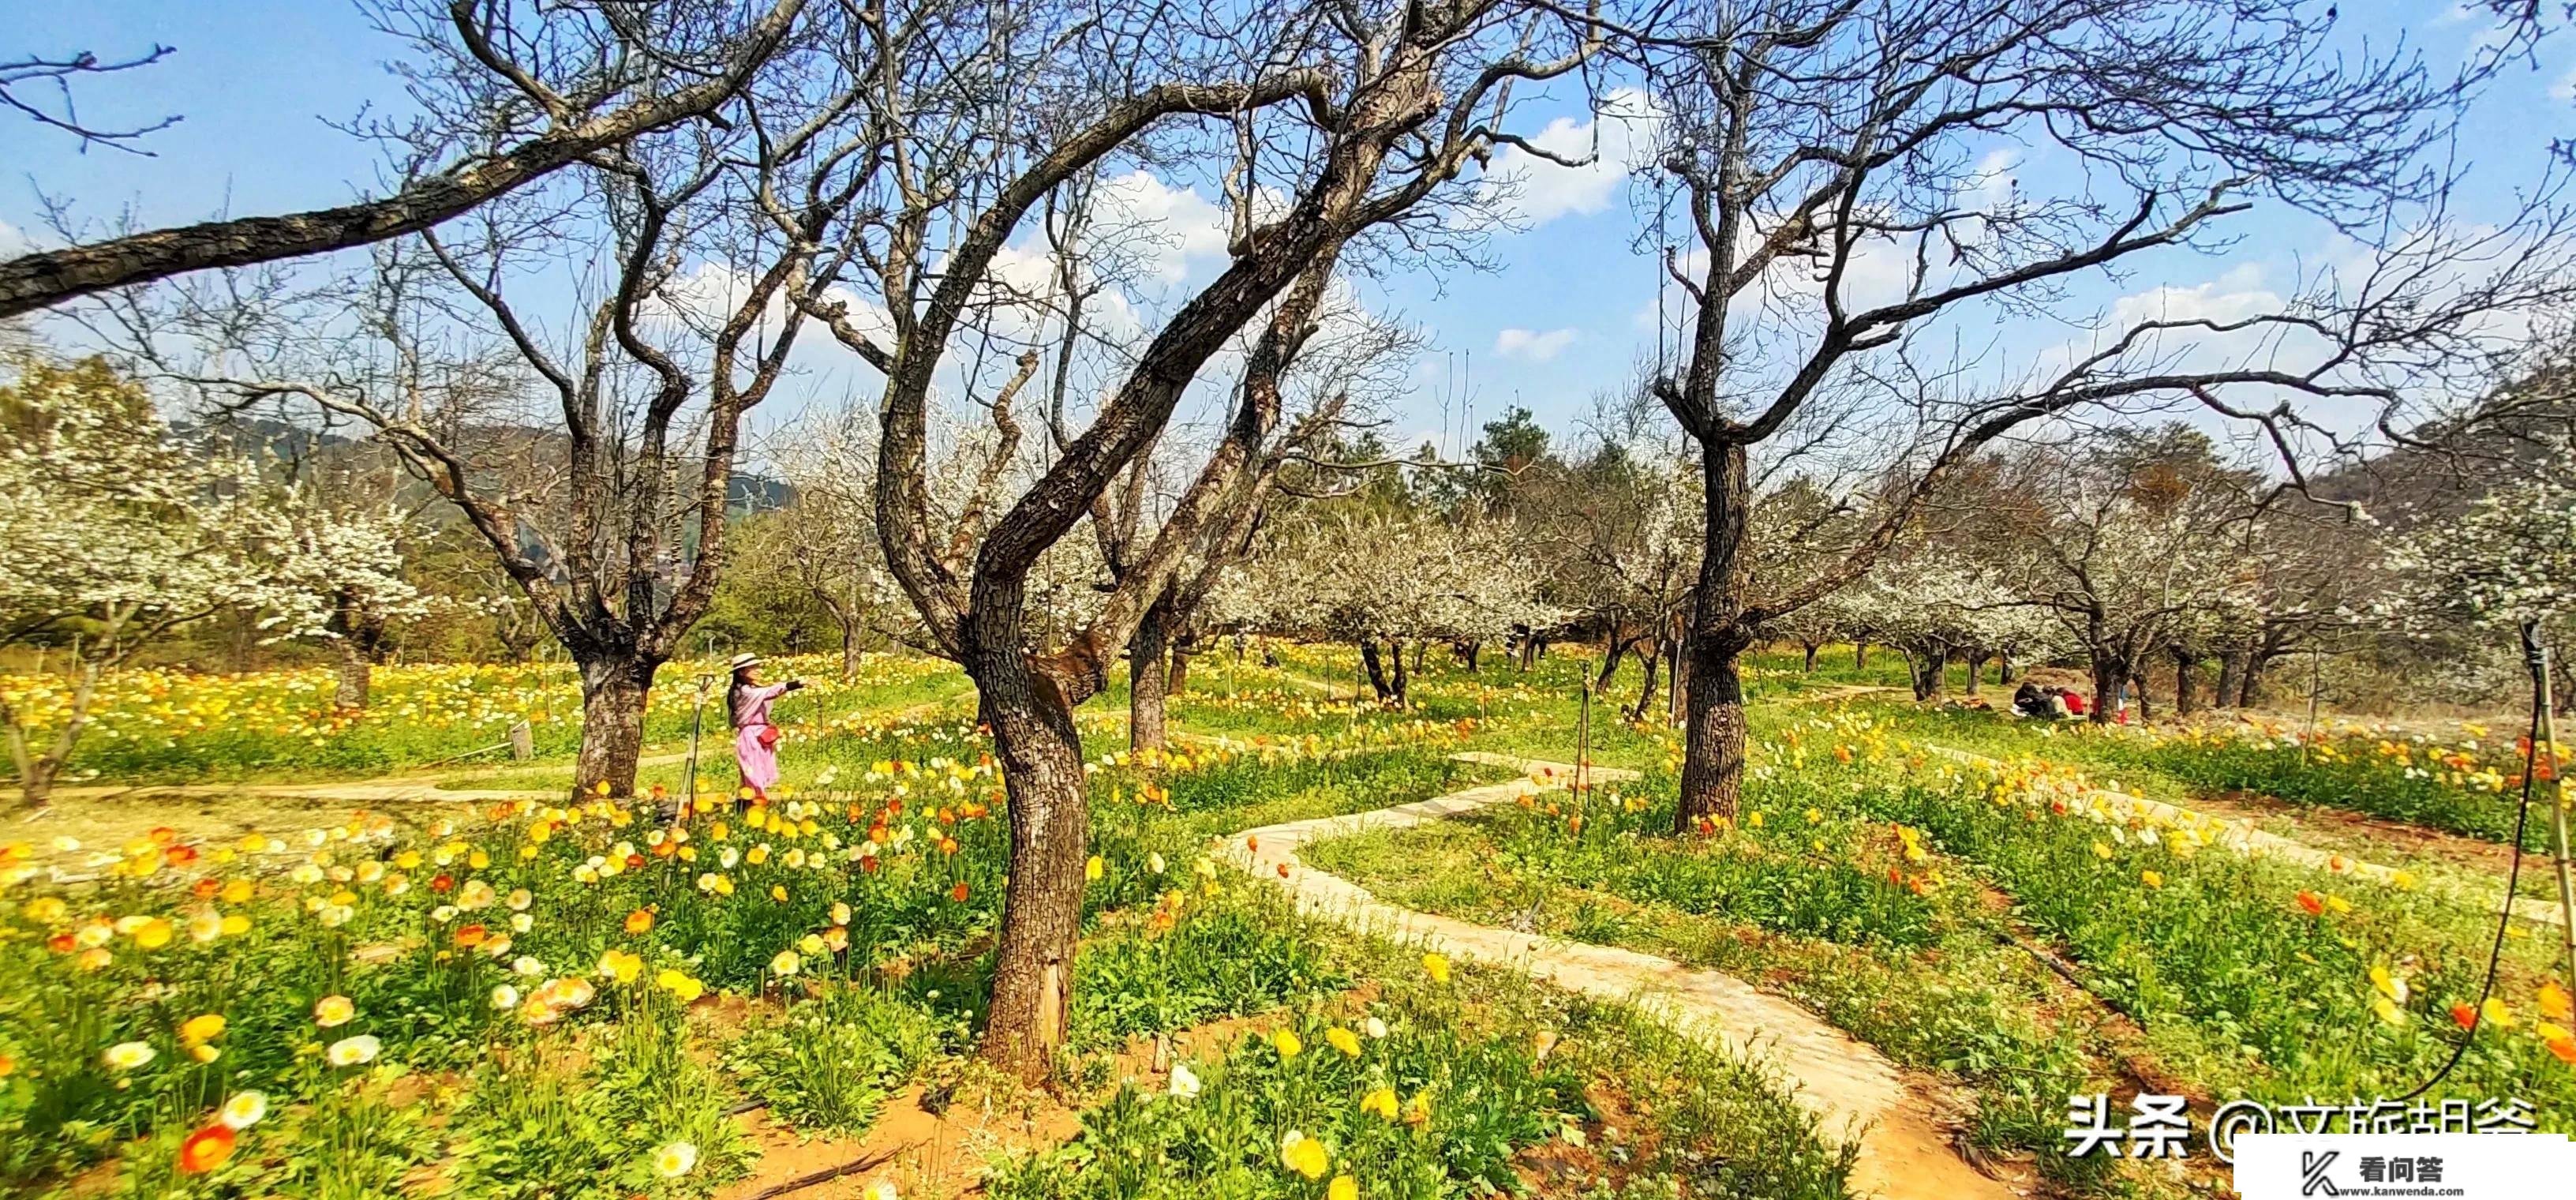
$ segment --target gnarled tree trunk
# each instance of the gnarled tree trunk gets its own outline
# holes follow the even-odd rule
[[[1749,574],[1743,553],[1752,494],[1745,447],[1730,441],[1702,446],[1702,463],[1706,508],[1702,564],[1686,634],[1685,675],[1677,683],[1684,695],[1686,752],[1676,814],[1677,832],[1692,832],[1703,818],[1732,822],[1738,812],[1746,756],[1747,724],[1738,659],[1753,641],[1742,619]]]
[[[1387,678],[1377,641],[1372,637],[1360,639],[1359,649],[1366,675],[1378,700],[1383,703],[1393,697],[1394,691]]]
[[[334,703],[337,708],[345,710],[362,710],[369,704],[372,664],[367,653],[350,638],[342,637],[332,640],[337,655]]]
[[[973,676],[979,691],[981,719],[991,728],[1007,789],[1012,869],[1005,894],[1001,936],[984,1038],[984,1055],[1001,1069],[1021,1079],[1043,1079],[1069,1028],[1071,990],[1081,916],[1087,848],[1087,798],[1079,736],[1070,709],[1051,680],[1033,671],[1016,648],[982,654]]]
[[[1132,750],[1161,749],[1166,745],[1166,690],[1170,682],[1165,663],[1169,615],[1168,594],[1147,608],[1130,639],[1130,745]]]
[[[603,782],[610,796],[633,796],[643,741],[646,706],[659,661],[631,651],[595,651],[580,660],[583,695],[582,741],[575,766],[574,795],[594,796]]]

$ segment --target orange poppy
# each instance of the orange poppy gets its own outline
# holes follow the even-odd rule
[[[181,1173],[200,1174],[213,1170],[228,1161],[237,1146],[237,1133],[230,1127],[217,1123],[193,1132],[183,1141],[179,1150],[177,1165]]]
[[[968,884],[961,881],[954,885],[950,893],[953,901],[962,903],[968,899],[970,893]]]
[[[628,934],[641,935],[647,933],[652,929],[655,918],[651,911],[639,908],[626,916],[623,927]]]
[[[2310,891],[2301,890],[2296,896],[2297,905],[2312,916],[2322,916],[2325,907],[2322,898]]]

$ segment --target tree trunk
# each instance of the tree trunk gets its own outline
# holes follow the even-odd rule
[[[1869,646],[1866,641],[1856,640],[1854,646],[1854,664],[1856,670],[1866,670],[1867,662]]]
[[[1666,723],[1670,726],[1680,726],[1686,718],[1688,669],[1686,625],[1684,618],[1676,614],[1672,621],[1674,633],[1664,640],[1662,650],[1665,660],[1667,706]]]
[[[1176,641],[1171,647],[1169,653],[1170,664],[1166,680],[1166,696],[1180,694],[1185,691],[1191,661],[1198,652],[1192,641]]]
[[[1605,654],[1601,668],[1595,680],[1595,691],[1605,689],[1614,679],[1621,658],[1627,648],[1628,643],[1620,637],[1615,626],[1605,643]]]
[[[1079,735],[1070,709],[1050,682],[1034,674],[1024,661],[990,663],[976,675],[982,720],[991,727],[1007,790],[1011,846],[1009,877],[981,1054],[1000,1069],[1025,1082],[1040,1082],[1050,1073],[1065,1042],[1085,879],[1087,800]]]
[[[2236,698],[2236,705],[2241,708],[2250,708],[2258,704],[2262,697],[2262,674],[2267,662],[2258,651],[2249,650],[2244,656]]]
[[[1972,697],[1979,695],[1983,667],[1990,655],[1980,652],[1965,655],[1967,671],[1965,687],[1965,694]]]
[[[1467,644],[1465,659],[1466,670],[1472,674],[1478,672],[1481,647],[1481,642],[1471,642]]]
[[[1930,700],[1942,693],[1948,655],[1947,649],[1936,649],[1927,654],[1908,649],[1905,653],[1915,699],[1919,702]]]
[[[2219,673],[2211,700],[2213,707],[2226,708],[2237,704],[2244,656],[2238,651],[2226,651],[2219,656]]]
[[[1156,600],[1140,617],[1130,641],[1130,745],[1132,750],[1161,749],[1166,745],[1165,702],[1169,678],[1166,660],[1169,611],[1167,600]]]
[[[1745,446],[1729,441],[1702,446],[1705,511],[1702,564],[1687,630],[1686,672],[1679,683],[1685,694],[1685,757],[1676,812],[1676,831],[1691,833],[1703,818],[1732,822],[1738,811],[1746,754],[1747,725],[1738,658],[1753,640],[1742,619],[1749,573],[1743,552],[1751,494]]]
[[[1393,686],[1392,699],[1399,708],[1406,706],[1409,680],[1403,643],[1399,639],[1391,642],[1393,674]]]
[[[594,796],[603,782],[612,796],[633,796],[643,739],[648,694],[659,663],[629,651],[592,655],[580,663],[583,691],[582,737],[575,770],[574,793],[578,796]]]
[[[2087,717],[2093,724],[2107,724],[2113,719],[2116,697],[2125,680],[2125,671],[2113,658],[2097,650],[2092,656],[2092,670],[2094,693]]]
[[[1644,721],[1656,694],[1658,678],[1658,669],[1662,656],[1662,649],[1659,644],[1640,656],[1643,681],[1635,704],[1629,715],[1630,721],[1640,723]]]
[[[1415,674],[1419,674],[1425,667],[1429,638],[1417,640],[1414,650],[1414,655],[1412,669]]]
[[[1810,674],[1816,670],[1818,654],[1821,646],[1816,643],[1803,643],[1804,657],[1804,672]]]
[[[1393,695],[1393,690],[1388,683],[1378,645],[1374,638],[1363,638],[1358,645],[1366,675],[1378,700],[1383,703]]]
[[[344,710],[364,710],[369,703],[372,664],[364,651],[349,636],[332,639],[338,658],[336,669],[335,707]]]
[[[840,631],[841,677],[844,682],[856,681],[860,664],[860,622],[854,619],[839,621]]]
[[[2194,659],[2190,653],[2178,647],[2173,652],[2175,663],[2174,690],[2174,712],[2177,717],[2186,717],[2192,714],[2195,705],[2193,673]]]

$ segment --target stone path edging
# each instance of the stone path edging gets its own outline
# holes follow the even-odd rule
[[[1304,845],[1372,830],[1409,828],[1537,793],[1538,786],[1527,777],[1370,812],[1276,824],[1226,837],[1221,853],[1236,866],[1287,890],[1300,910],[1369,933],[1417,944],[1453,958],[1502,966],[1595,999],[1629,1004],[1669,1028],[1733,1056],[1761,1062],[1778,1071],[1796,1103],[1818,1118],[1827,1137],[1858,1140],[1852,1189],[1897,1200],[2012,1196],[2013,1191],[1960,1159],[1935,1116],[1939,1106],[1875,1049],[1801,1008],[1732,976],[1629,950],[1480,925],[1390,905],[1355,883],[1304,865],[1297,853]],[[1570,778],[1573,766],[1469,752],[1458,759]],[[1594,767],[1591,777],[1605,781],[1635,777],[1633,772]]]
[[[2218,847],[2252,858],[2267,858],[2390,886],[2399,886],[2396,869],[2328,851],[2260,829],[2250,819],[2228,820],[2152,798],[2101,788],[2068,792],[2071,802],[2097,805],[2102,813],[2123,823],[2133,817],[2155,825],[2193,828]],[[2564,923],[2557,905],[2537,897],[2515,897],[2512,907],[2514,917],[2554,926]],[[2009,764],[1989,756],[1928,743],[1917,743],[1924,751],[1979,769],[2002,770]],[[2501,888],[2490,893],[2455,887],[2438,887],[2439,892],[2461,903],[2493,910],[2502,898]]]

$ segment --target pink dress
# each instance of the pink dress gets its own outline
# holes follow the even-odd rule
[[[752,789],[765,800],[768,789],[776,784],[779,774],[775,749],[761,744],[760,736],[773,725],[770,713],[771,704],[789,689],[786,683],[742,689],[737,695],[735,705],[737,764],[743,786]]]

